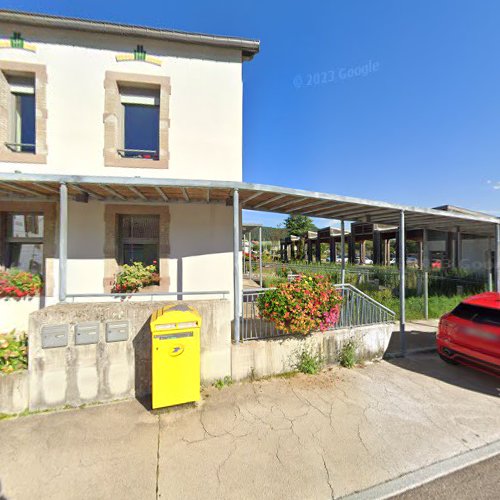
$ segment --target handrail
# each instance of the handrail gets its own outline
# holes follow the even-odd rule
[[[348,288],[354,292],[357,293],[370,302],[384,310],[391,315],[395,316],[396,313],[371,297],[357,288],[353,285],[349,283],[343,284],[334,284],[333,286],[338,289]],[[255,288],[243,290],[243,294],[252,294],[269,290],[275,289],[275,287],[268,288]]]
[[[337,284],[333,285],[334,287],[339,288],[348,288],[357,293],[375,305],[381,308],[390,314],[394,316],[396,315],[396,313],[390,309],[374,299],[351,284],[350,283],[346,283],[344,284]]]
[[[187,292],[183,291],[175,292],[162,292],[140,293],[136,293],[132,292],[128,293],[93,293],[71,294],[65,295],[68,299],[83,298],[102,298],[109,297],[113,298],[128,297],[150,297],[152,301],[152,297],[171,296],[175,296],[198,295],[202,296],[209,295],[221,295],[224,297],[231,293],[228,291],[197,291]]]

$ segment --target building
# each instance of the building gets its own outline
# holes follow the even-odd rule
[[[148,177],[242,181],[242,65],[259,52],[259,42],[229,37],[196,34],[0,10],[0,173],[27,172],[36,174],[107,176],[129,179]],[[168,203],[169,190],[152,186],[158,202],[126,201],[132,189],[117,189],[102,184],[92,190],[70,189],[68,205],[67,294],[110,293],[120,265],[137,260],[150,264],[157,263],[161,281],[148,292],[232,290],[232,208],[223,203],[193,204]],[[58,301],[58,203],[42,199],[52,191],[40,185],[33,197],[33,191],[22,201],[4,197],[0,202],[0,265],[42,273],[45,283],[44,302],[47,306]],[[27,195],[21,186],[16,194]],[[15,308],[11,303],[9,309],[15,315]]]
[[[241,209],[341,220],[341,235],[327,228],[319,238],[345,238],[344,221],[398,228],[400,253],[405,253],[405,239],[415,230],[449,231],[460,227],[460,233],[494,241],[495,287],[500,290],[500,219],[488,215],[416,207],[324,193],[242,182],[242,65],[260,51],[257,41],[0,10],[0,266],[21,268],[42,273],[45,284],[42,296],[29,301],[0,299],[0,329],[11,327],[25,328],[29,311],[58,302],[118,300],[114,283],[121,266],[134,260],[157,266],[158,280],[139,299],[158,294],[179,300],[203,295],[207,298],[229,297],[232,307],[231,323],[225,323],[226,341],[240,342],[242,305]],[[400,295],[404,311],[404,259],[401,260]],[[400,328],[404,334],[404,313]]]

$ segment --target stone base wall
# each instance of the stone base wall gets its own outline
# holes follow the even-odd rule
[[[29,387],[28,370],[23,370],[9,374],[0,374],[0,414],[14,414],[22,412],[28,408],[29,402]]]
[[[338,355],[344,344],[352,339],[356,341],[358,360],[368,360],[381,359],[387,348],[392,332],[392,323],[375,325],[342,330],[337,330],[311,334],[305,337],[296,335],[265,340],[248,341],[237,345],[232,345],[232,380],[241,380],[252,377],[258,378],[285,373],[293,371],[297,356],[305,347],[315,353],[319,353],[327,364],[333,364],[338,362]]]
[[[149,326],[151,314],[160,307],[177,303],[170,301],[163,302],[69,304],[61,304],[45,308],[32,314],[30,318],[29,339],[29,409],[34,410],[136,397],[148,401],[151,390],[151,335]],[[198,310],[202,317],[201,340],[201,381],[208,385],[218,378],[230,375],[231,357],[231,315],[230,302],[226,300],[183,301]],[[69,325],[67,347],[42,348],[41,332],[44,325]],[[97,343],[86,345],[75,345],[75,325],[89,322],[99,322],[99,330]],[[127,340],[116,342],[106,342],[105,326],[108,321],[129,321],[129,335]]]

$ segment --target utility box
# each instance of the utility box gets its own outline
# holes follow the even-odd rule
[[[200,399],[200,339],[201,317],[195,309],[185,304],[178,304],[161,308],[153,314],[150,325],[152,337],[152,405],[153,409],[197,401]]]

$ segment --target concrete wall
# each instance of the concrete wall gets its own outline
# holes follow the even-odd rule
[[[146,399],[151,389],[151,337],[149,323],[151,313],[164,304],[158,303],[128,303],[110,304],[106,303],[84,304],[64,304],[48,307],[32,314],[30,318],[29,337],[29,374],[30,410],[41,409],[134,397]],[[202,317],[201,342],[201,381],[206,384],[230,374],[231,358],[231,312],[229,300],[205,300],[187,302],[199,311]],[[47,325],[70,324],[68,347],[45,349],[41,348],[41,326]],[[75,345],[74,324],[98,320],[101,324],[98,343],[89,345]],[[104,324],[111,320],[130,320],[130,334],[127,341],[108,343],[105,339]]]
[[[0,38],[9,38],[14,31],[21,31],[25,40],[35,44],[37,49],[35,53],[14,49],[2,49],[2,60],[45,65],[47,73],[47,164],[36,166],[37,173],[136,176],[166,176],[170,178],[242,180],[242,63],[240,51],[109,35],[86,34],[82,32],[44,29],[1,23]],[[169,118],[170,122],[168,138],[169,169],[105,167],[103,154],[104,142],[104,81],[106,71],[170,77],[171,87]],[[162,60],[161,66],[135,61],[117,62],[115,56],[121,53],[131,53],[137,44],[143,44],[147,53]],[[9,172],[16,170],[33,173],[34,166],[22,163],[2,163],[0,171]]]
[[[327,364],[338,363],[338,354],[344,344],[351,339],[356,340],[358,360],[367,360],[380,359],[386,351],[392,332],[392,324],[376,325],[343,330],[338,330],[312,334],[306,337],[300,336],[285,337],[263,341],[250,341],[237,345],[232,345],[232,379],[239,380],[254,377],[258,378],[293,371],[297,356],[305,347],[315,353],[319,353]]]
[[[0,414],[14,414],[22,412],[28,408],[29,398],[29,385],[28,370],[23,370],[9,374],[0,374]]]

